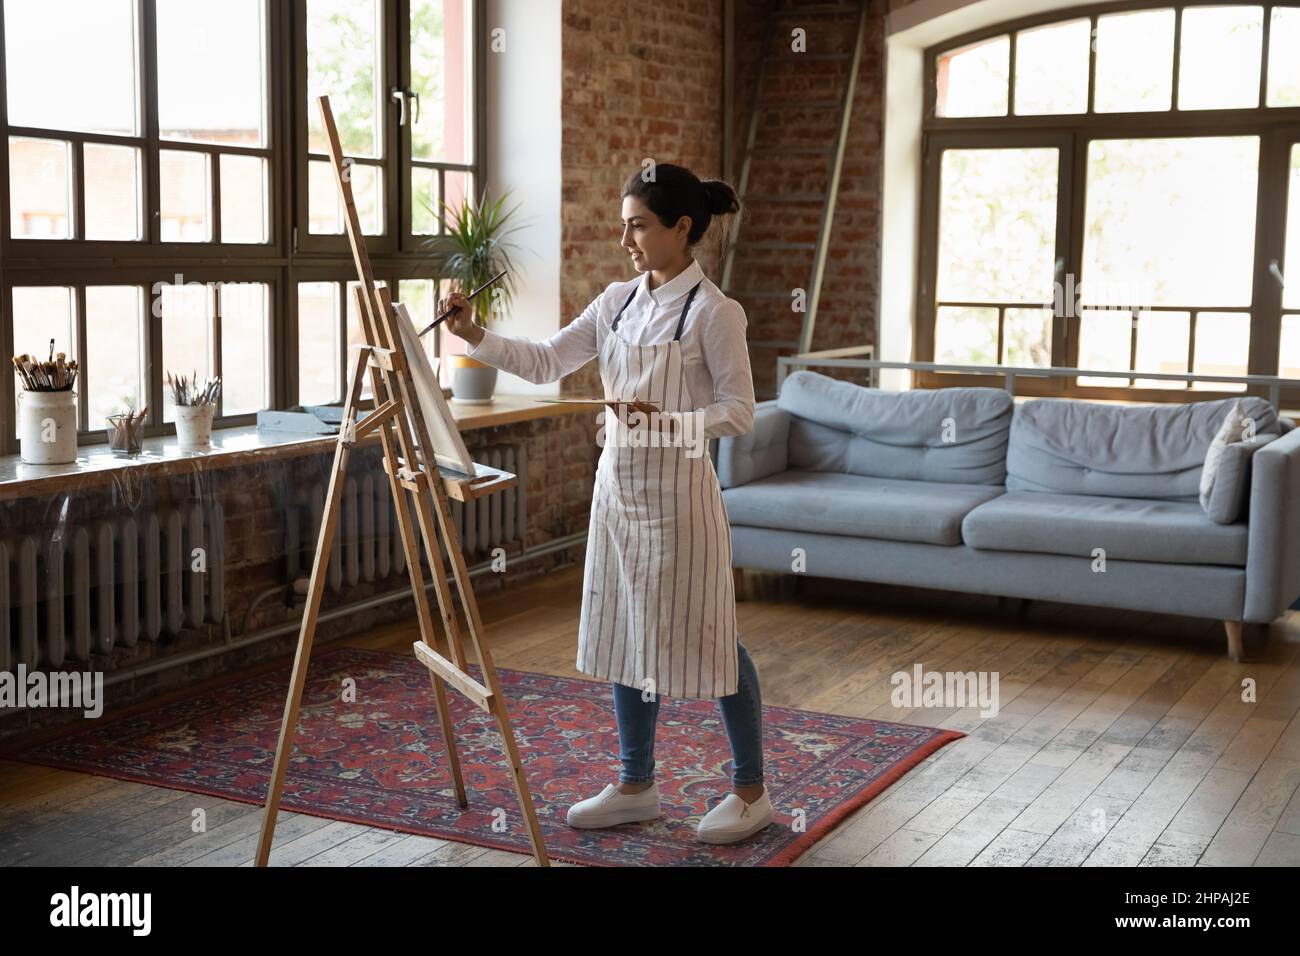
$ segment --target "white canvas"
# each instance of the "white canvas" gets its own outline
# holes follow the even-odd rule
[[[393,306],[401,333],[403,346],[415,391],[434,449],[435,457],[439,465],[470,476],[476,476],[475,466],[465,445],[453,416],[441,390],[437,375],[421,343],[414,323],[403,305],[395,302]]]

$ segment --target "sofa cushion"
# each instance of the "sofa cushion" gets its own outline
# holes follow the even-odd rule
[[[1254,420],[1256,433],[1279,432],[1278,416],[1266,400],[1254,396],[1174,405],[1126,406],[1057,399],[1032,400],[1017,407],[1013,416],[1007,459],[1007,489],[1019,490],[1198,502],[1200,475],[1208,449],[1232,402],[1241,400],[1244,413]]]
[[[1251,441],[1235,442],[1224,447],[1218,461],[1216,473],[1207,501],[1202,501],[1204,509],[1211,520],[1221,524],[1228,524],[1245,518],[1249,492],[1252,460],[1255,452],[1279,436],[1275,434],[1254,435]]]
[[[980,484],[972,485],[883,478],[838,473],[790,470],[723,491],[723,502],[732,526],[754,526],[946,545],[960,545],[962,519],[971,509],[1002,494],[1003,488]]]
[[[972,484],[1004,484],[1006,448],[1013,404],[1010,395],[1002,389],[967,387],[896,392],[864,387],[802,369],[785,378],[778,399],[779,407],[791,413],[789,467],[811,471],[838,472],[865,476]]]
[[[966,515],[961,528],[963,542],[979,550],[1020,551],[1093,557],[1094,548],[1103,548],[1107,559],[1212,565],[1245,566],[1247,546],[1247,524],[1217,524],[1206,515],[1199,503],[1132,498],[1013,491],[979,506]]]

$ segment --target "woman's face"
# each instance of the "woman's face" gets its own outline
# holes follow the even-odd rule
[[[634,268],[639,272],[662,269],[679,261],[685,251],[691,222],[690,217],[682,216],[674,227],[665,227],[656,215],[636,196],[627,196],[623,198],[622,215],[624,227],[621,244],[629,254]]]

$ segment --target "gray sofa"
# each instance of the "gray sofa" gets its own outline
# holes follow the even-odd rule
[[[1243,396],[1243,410],[1256,424],[1256,440],[1226,448],[1224,462],[1236,458],[1237,487],[1228,487],[1223,463],[1214,490],[1220,512],[1213,519],[1197,497],[1206,451],[1225,418],[1230,400],[1149,406],[1127,406],[1056,399],[1016,402],[1000,388],[964,388],[891,392],[869,389],[806,370],[788,376],[777,399],[759,403],[752,432],[718,440],[717,470],[732,531],[733,567],[915,586],[1212,618],[1225,621],[1230,656],[1241,659],[1243,623],[1271,623],[1300,596],[1300,431],[1263,399]]]

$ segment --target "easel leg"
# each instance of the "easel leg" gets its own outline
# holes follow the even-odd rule
[[[491,710],[496,719],[535,857],[540,866],[549,866],[549,860],[510,721],[506,701],[487,644],[481,639],[482,626],[457,531],[442,488],[437,488],[432,495],[443,532],[443,540],[453,568],[453,572],[465,611],[472,641],[478,656],[485,683],[492,695]],[[452,630],[453,640],[460,641],[453,608]],[[438,560],[436,546],[432,551],[433,560]],[[441,576],[441,566],[436,572]]]
[[[397,446],[407,449],[410,445],[406,418],[403,412],[394,422],[385,424],[381,431],[384,459],[412,588],[420,632],[425,643],[437,650],[434,625],[420,562],[420,551],[413,524],[408,496],[397,477],[399,469]],[[469,806],[444,680],[431,670],[430,677],[457,803],[463,809]],[[355,289],[357,313],[362,323],[367,341],[388,341],[382,336],[378,336],[369,314],[368,297],[358,285]],[[401,392],[380,368],[370,364],[369,371],[374,396],[387,395],[391,401]]]
[[[289,758],[291,754],[316,625],[325,586],[324,577],[327,571],[341,505],[340,489],[350,455],[350,444],[341,433],[336,447],[317,547],[288,695],[280,733],[255,863],[258,867],[267,865]],[[353,422],[368,351],[361,349],[350,380],[349,396],[343,411],[343,422]]]

